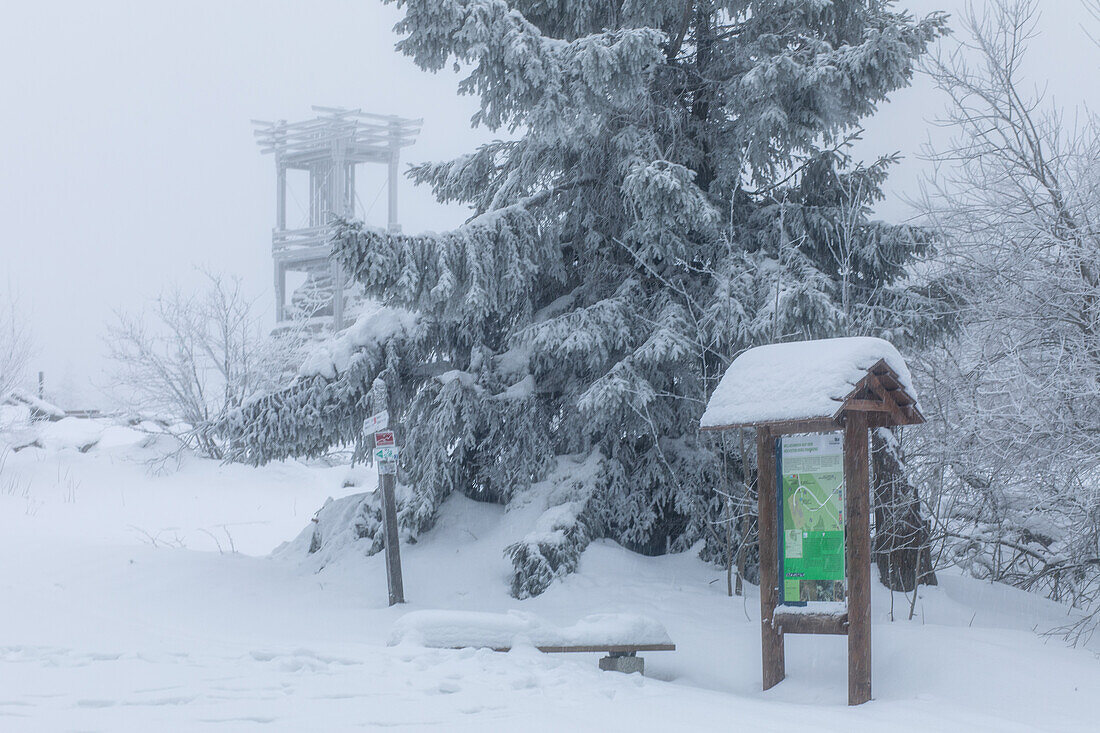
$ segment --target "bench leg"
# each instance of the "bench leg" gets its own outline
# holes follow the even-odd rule
[[[636,655],[636,652],[610,652],[608,656],[604,657],[599,660],[599,669],[606,671],[615,671],[629,674],[636,672],[640,674],[644,674],[644,659]]]

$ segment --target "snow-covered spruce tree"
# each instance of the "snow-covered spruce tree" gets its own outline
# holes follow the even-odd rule
[[[388,234],[343,221],[334,239],[334,257],[371,297],[416,315],[416,325],[385,341],[367,341],[343,369],[311,373],[284,392],[250,404],[227,425],[241,453],[253,462],[317,452],[336,442],[352,442],[367,411],[366,388],[379,375],[389,384],[389,407],[408,427],[401,479],[413,495],[401,519],[413,531],[426,529],[439,502],[455,489],[475,498],[505,502],[540,481],[574,487],[556,496],[584,531],[569,531],[559,515],[550,528],[510,548],[522,595],[540,592],[551,578],[571,567],[590,536],[610,537],[639,552],[660,553],[706,539],[713,557],[723,537],[711,527],[725,504],[714,492],[725,476],[743,476],[738,456],[698,437],[697,424],[707,397],[733,354],[760,342],[865,332],[906,339],[923,327],[903,282],[907,265],[928,247],[923,232],[867,220],[891,160],[855,166],[844,152],[859,123],[888,93],[908,84],[916,60],[945,26],[940,14],[918,21],[879,0],[612,1],[397,0],[405,11],[398,48],[428,72],[453,66],[466,74],[459,88],[482,101],[473,123],[513,135],[450,161],[414,167],[410,177],[433,188],[439,200],[469,204],[475,216],[449,233],[414,236]]]

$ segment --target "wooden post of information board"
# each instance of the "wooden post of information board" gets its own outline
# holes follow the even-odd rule
[[[784,643],[782,632],[774,623],[774,614],[778,599],[778,547],[777,526],[775,437],[767,427],[759,427],[757,433],[758,480],[757,478],[759,556],[763,689],[767,690],[781,682],[785,676]]]
[[[869,500],[868,419],[866,412],[850,411],[845,413],[844,432],[844,464],[846,504],[846,529],[848,589],[848,687],[849,705],[858,705],[871,700],[871,576]]]

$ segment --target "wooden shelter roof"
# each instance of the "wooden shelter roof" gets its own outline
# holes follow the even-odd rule
[[[734,360],[717,387],[701,420],[701,431],[767,426],[774,432],[809,432],[833,430],[841,427],[843,414],[848,411],[870,412],[869,423],[873,426],[888,426],[924,423],[909,369],[895,347],[880,338],[853,337],[768,345],[748,350]]]

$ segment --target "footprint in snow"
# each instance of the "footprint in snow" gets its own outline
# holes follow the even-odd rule
[[[461,686],[454,680],[443,680],[438,684],[437,689],[439,693],[446,694],[450,694],[455,693],[461,690]]]

